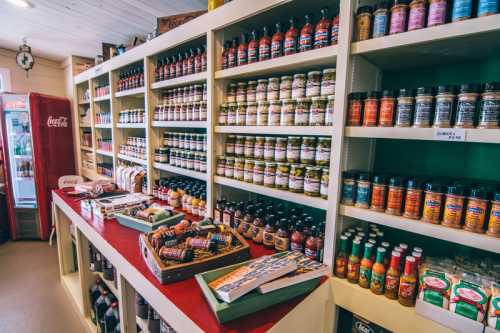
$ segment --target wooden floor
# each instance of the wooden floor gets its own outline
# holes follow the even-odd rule
[[[47,242],[9,242],[0,246],[0,332],[5,333],[29,332],[46,333],[74,333],[85,332],[76,312],[63,290],[59,280],[56,246],[50,248]]]

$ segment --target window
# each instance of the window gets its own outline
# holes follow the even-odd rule
[[[10,92],[11,90],[10,74],[10,70],[6,68],[0,68],[0,93],[3,92]]]

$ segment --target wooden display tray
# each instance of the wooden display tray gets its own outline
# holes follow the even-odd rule
[[[185,214],[183,213],[178,213],[168,218],[152,223],[121,213],[115,213],[114,216],[120,224],[125,226],[145,233],[150,232],[156,229],[161,226],[171,226],[176,224],[184,218]]]
[[[250,258],[250,247],[244,238],[235,232],[231,231],[233,235],[243,246],[239,248],[198,261],[189,262],[171,266],[166,266],[155,251],[151,245],[146,234],[140,234],[139,237],[140,248],[142,256],[150,270],[161,283],[165,284],[193,277],[197,273],[203,272],[245,261]]]
[[[230,303],[227,303],[217,298],[208,284],[212,281],[250,262],[250,261],[241,263],[198,274],[195,277],[206,299],[215,315],[220,323],[224,323],[232,320],[258,311],[307,293],[313,290],[320,282],[320,277],[316,278],[276,290],[265,294],[261,294],[254,290]]]

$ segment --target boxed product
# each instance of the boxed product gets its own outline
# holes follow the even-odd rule
[[[488,327],[500,331],[500,283],[493,283],[491,287],[491,299],[489,307],[487,322]]]

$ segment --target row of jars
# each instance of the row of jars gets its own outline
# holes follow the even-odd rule
[[[254,81],[231,83],[227,86],[226,95],[226,103],[243,102],[251,102],[268,101],[294,99],[305,97],[328,96],[335,94],[336,68],[328,68],[321,71],[311,71],[306,74],[301,73],[290,76],[274,77],[267,79],[261,79]]]
[[[399,176],[370,175],[369,173],[351,170],[343,172],[342,203],[394,215],[403,216],[407,218],[434,224],[441,224],[448,227],[479,233],[483,233],[487,223],[487,234],[496,237],[500,237],[500,189],[492,190],[489,185],[476,184],[469,186],[460,181],[427,180],[415,177],[406,178]]]
[[[157,163],[168,164],[177,167],[204,173],[206,173],[207,169],[207,160],[206,153],[196,152],[190,151],[183,149],[156,148],[155,151],[155,162]]]
[[[106,139],[102,138],[98,138],[97,141],[97,149],[111,152],[112,150],[112,145],[113,143],[111,139],[107,138]]]
[[[119,154],[125,155],[131,157],[145,160],[147,159],[146,146],[146,139],[142,137],[127,137],[126,144],[121,144],[119,148]]]
[[[118,122],[122,124],[137,124],[144,123],[145,119],[145,110],[142,108],[138,108],[134,109],[129,109],[123,110],[119,112],[119,118]]]
[[[200,102],[187,103],[175,104],[167,104],[156,106],[153,115],[153,119],[156,121],[207,121],[207,101],[202,101]]]
[[[205,82],[203,85],[201,84],[190,85],[188,86],[165,90],[162,95],[162,102],[158,104],[175,104],[205,101],[207,100],[207,85]]]
[[[259,160],[279,162],[298,163],[309,165],[327,166],[330,164],[331,146],[331,137],[312,137],[308,136],[302,137],[298,136],[280,137],[242,136],[228,135],[226,139],[225,148],[225,155],[229,157],[247,158]]]
[[[411,89],[399,89],[397,99],[393,90],[386,90],[382,92],[374,91],[367,93],[350,93],[347,117],[347,126],[353,126],[410,127],[427,128],[432,126],[438,128],[448,128],[453,126],[459,128],[500,128],[500,82],[491,82],[483,85],[475,84],[462,84],[458,87],[447,85],[442,85],[435,88],[425,87],[417,88],[416,93]]]
[[[109,111],[105,111],[101,112],[96,112],[96,124],[111,124],[111,112]]]
[[[163,137],[163,144],[165,148],[178,149],[182,149],[187,150],[193,152],[207,152],[207,134],[187,133],[164,132]]]
[[[95,89],[95,97],[100,97],[109,95],[110,91],[110,87],[109,84],[103,85],[96,84]]]
[[[329,168],[325,167],[289,163],[285,162],[273,162],[241,158],[229,156],[219,156],[217,160],[216,175],[225,177],[258,185],[285,190],[295,193],[303,193],[308,196],[328,198]]]
[[[327,97],[319,96],[310,98],[306,97],[295,100],[293,99],[252,102],[245,102],[222,104],[219,110],[218,119],[218,124],[222,126],[329,126],[333,125],[334,105],[335,96],[331,95]]]

